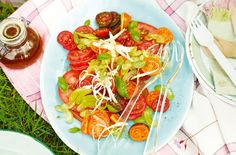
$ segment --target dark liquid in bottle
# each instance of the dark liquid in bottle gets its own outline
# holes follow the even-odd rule
[[[0,60],[3,63],[7,66],[9,67],[16,68],[21,68],[31,64],[37,59],[40,54],[41,48],[41,40],[39,36],[32,28],[28,27],[27,30],[27,35],[25,41],[23,41],[20,45],[16,46],[7,46],[8,50],[7,52],[3,53],[3,49],[0,53],[2,57]],[[9,27],[5,32],[7,36],[11,38],[12,36],[16,37],[19,35],[20,31],[15,27]]]

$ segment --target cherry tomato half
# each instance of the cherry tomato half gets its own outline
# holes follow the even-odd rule
[[[108,38],[109,36],[110,29],[108,28],[100,28],[95,30],[96,36],[98,36],[100,38]]]
[[[140,50],[146,50],[150,47],[156,43],[153,41],[142,41],[136,44],[137,45],[137,49]]]
[[[166,98],[164,107],[163,112],[166,112],[168,109],[170,105],[170,103],[168,99],[169,98]],[[154,112],[156,110],[159,98],[158,96],[157,99],[153,102],[151,107]],[[160,112],[161,110],[162,103],[164,95],[163,97],[163,95],[159,96],[162,97],[160,99],[160,103],[158,107],[157,112]]]
[[[80,66],[76,66],[71,64],[69,65],[71,69],[71,70],[77,72],[77,73],[81,73],[82,71],[87,69],[89,65]]]
[[[157,33],[161,35],[165,38],[165,42],[166,44],[172,41],[174,38],[173,34],[168,28],[164,27],[161,27],[159,28]]]
[[[90,117],[91,117],[91,118],[88,125],[88,134],[94,137],[95,138],[99,138],[102,133],[102,137],[104,137],[108,135],[109,134],[108,131],[107,131],[103,133],[104,129],[104,127],[103,126],[106,126],[107,128],[110,124],[110,119],[108,115],[105,111],[101,110],[97,110],[93,112]],[[100,126],[98,125],[104,125],[102,126]]]
[[[67,104],[68,102],[69,104],[69,97],[72,91],[73,90],[69,89],[65,92],[60,88],[58,88],[58,93],[59,97],[63,103]]]
[[[65,80],[68,85],[68,89],[69,88],[73,90],[76,89],[77,86],[79,81],[78,79],[79,77],[79,73],[72,70],[68,71],[63,75],[63,76]]]
[[[121,18],[120,14],[119,14],[116,12],[113,11],[111,12],[112,16],[112,21],[110,25],[110,27],[113,27],[119,24],[120,26],[120,22]]]
[[[88,77],[86,78],[82,81],[79,83],[79,87],[87,86],[92,84],[92,77]]]
[[[128,26],[132,19],[130,15],[126,13],[122,13],[121,16],[121,28],[123,29],[124,28],[128,28]]]
[[[157,74],[158,74],[161,67],[160,59],[156,57],[147,57],[149,58],[145,58],[146,64],[142,69],[143,72],[149,72],[155,70],[156,70],[156,71],[148,75],[153,76]]]
[[[127,41],[132,39],[130,33],[127,31],[123,32],[116,40],[118,42],[122,44],[123,46],[126,42]]]
[[[63,31],[59,33],[57,37],[57,39],[58,43],[62,45],[64,47],[70,46],[73,42],[74,44],[73,34],[71,32],[67,31]]]
[[[142,115],[142,113],[138,113],[140,114],[130,114],[128,118],[128,120],[134,120]]]
[[[89,26],[85,25],[81,26],[80,26],[74,31],[81,33],[90,34],[94,34],[95,30],[94,32],[94,29]]]
[[[64,45],[63,47],[67,50],[69,51],[77,49],[77,46],[74,42],[69,45]]]
[[[111,33],[114,35],[118,33],[119,31],[120,33],[121,28],[120,24],[118,24],[114,26],[111,28]]]
[[[133,94],[135,91],[136,87],[136,83],[132,81],[130,81],[126,83],[126,87],[129,97],[131,98]]]
[[[161,92],[155,90],[150,92],[149,93],[146,98],[146,102],[149,107],[151,107],[153,102],[159,97],[160,93]]]
[[[81,122],[83,121],[83,117],[80,116],[80,112],[71,110],[72,114],[74,118]]]
[[[69,52],[67,58],[70,62],[73,61],[79,61],[84,60],[89,58],[94,54],[92,50],[90,49],[92,48],[87,48],[83,50],[76,49],[78,50],[73,50]]]
[[[99,48],[95,46],[94,46],[92,43],[90,47],[94,53],[99,53]],[[103,48],[100,48],[100,52],[103,53],[109,52],[108,51],[108,50]]]
[[[140,96],[132,110],[131,115],[139,114],[143,112],[144,111],[146,107],[146,103],[145,99],[141,94]]]
[[[99,27],[109,27],[113,19],[112,16],[113,15],[109,12],[102,12],[96,15],[96,23],[97,23]]]
[[[138,29],[142,31],[147,31],[148,33],[157,34],[158,34],[158,29],[155,27],[146,23],[140,22],[138,22]]]
[[[70,65],[75,66],[73,67],[77,67],[88,66],[88,63],[92,60],[96,58],[96,56],[93,52],[93,55],[92,53],[90,57],[86,57],[86,58],[73,61],[70,61]]]

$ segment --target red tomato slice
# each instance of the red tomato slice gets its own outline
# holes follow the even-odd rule
[[[65,49],[70,51],[73,50],[77,49],[77,46],[74,42],[68,45],[64,45],[63,48],[65,48]]]
[[[73,90],[69,89],[65,92],[62,92],[64,91],[59,88],[58,89],[58,93],[59,97],[63,103],[67,104],[68,102],[69,104],[69,96],[72,91]]]
[[[80,112],[79,112],[76,110],[71,110],[72,113],[74,118],[80,121],[81,123],[83,121],[83,117],[81,117]]]
[[[110,125],[110,119],[107,113],[105,112],[107,111],[101,110],[97,110],[95,111],[91,114],[91,118],[88,125],[88,131],[89,135],[90,135],[97,139],[102,133],[102,137],[108,136],[109,132],[104,132],[103,134],[104,128],[103,126],[98,126],[102,124],[103,125],[107,127]]]
[[[146,23],[140,22],[138,22],[138,29],[142,31],[148,31],[150,33],[154,34],[158,34],[158,29],[155,27]]]
[[[142,95],[146,98],[148,96],[149,92],[147,88],[143,90]],[[147,102],[146,103],[147,105]]]
[[[173,34],[168,28],[164,27],[160,27],[158,30],[158,34],[162,35],[165,39],[165,42],[166,44],[170,42],[174,39],[174,35]]]
[[[123,32],[116,40],[118,42],[124,45],[126,42],[126,41],[131,40],[132,40],[130,33],[127,31]]]
[[[128,28],[128,26],[132,19],[130,15],[126,13],[122,13],[121,17],[122,15],[121,19],[123,19],[123,21],[120,22],[123,23],[123,28]]]
[[[84,66],[88,65],[88,62],[86,61],[70,61],[70,64],[73,66]]]
[[[126,41],[124,45],[130,47],[135,45],[135,41],[131,39],[130,39]]]
[[[163,112],[166,112],[168,109],[170,105],[170,103],[168,99],[166,98],[164,107]],[[158,103],[159,97],[157,97],[157,99],[153,102],[151,107],[153,111],[155,111]],[[162,97],[160,99],[160,103],[158,107],[157,112],[160,112],[161,110],[162,103],[164,95],[163,97],[163,95],[159,96]]]
[[[99,48],[93,45],[90,46],[90,47],[94,53],[99,53]],[[103,48],[100,48],[100,52],[103,53],[109,52],[108,51],[108,50]]]
[[[136,88],[136,83],[132,81],[130,81],[126,83],[126,86],[129,97],[131,98]]]
[[[156,43],[152,41],[142,41],[140,42],[136,45],[138,50],[146,50],[150,47]]]
[[[70,64],[70,66],[71,70],[77,72],[77,73],[81,73],[82,71],[87,69],[88,67],[88,65],[81,66],[77,66]]]
[[[96,36],[98,36],[100,38],[108,38],[109,36],[110,29],[108,28],[100,28],[95,30]]]
[[[67,31],[63,31],[59,33],[57,37],[57,39],[58,43],[60,43],[64,48],[64,46],[68,46],[74,42],[73,35],[71,32]]]
[[[133,108],[132,113],[131,111],[131,115],[139,114],[143,112],[144,111],[146,107],[146,103],[145,99],[141,94],[135,105]]]
[[[148,75],[145,76],[140,78],[140,81],[146,81],[150,79],[150,76]]]
[[[70,64],[74,66],[80,67],[81,66],[87,66],[90,61],[96,58],[96,56],[97,55],[93,54],[91,56],[81,60],[82,61],[70,61]]]
[[[122,97],[117,94],[116,96],[115,96],[118,102],[122,107],[121,111],[123,111],[126,107],[128,103],[129,102]]]
[[[72,70],[68,71],[63,75],[63,76],[67,83],[69,88],[73,90],[74,88],[75,90],[77,86],[79,81],[79,73]]]
[[[92,84],[92,77],[88,77],[86,78],[82,81],[80,83],[79,87],[87,86]]]
[[[75,31],[81,33],[90,34],[94,34],[95,30],[94,32],[94,29],[89,26],[86,25],[78,27]]]
[[[112,22],[113,18],[112,19],[112,14],[109,12],[102,12],[96,15],[96,23],[97,23],[99,27],[109,27]]]
[[[90,49],[92,48],[87,48],[83,50],[73,50],[68,53],[67,59],[70,61],[80,61],[91,57],[92,55],[93,54],[94,54],[92,50]]]
[[[133,120],[141,116],[143,114],[141,113],[137,114],[130,114],[128,118],[128,120]]]
[[[156,71],[148,75],[153,76],[159,73],[161,66],[160,58],[156,57],[147,57],[149,58],[145,58],[146,65],[142,68],[142,71],[145,72],[149,72],[155,70],[156,70]]]
[[[118,31],[119,33],[121,28],[120,24],[118,24],[114,26],[111,28],[111,33],[114,35],[118,33]]]
[[[153,91],[152,91],[147,95],[146,100],[147,105],[151,107],[154,101],[157,101],[155,100],[159,97],[160,93],[161,92],[155,90]]]

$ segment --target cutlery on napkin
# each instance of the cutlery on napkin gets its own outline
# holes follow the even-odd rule
[[[234,32],[233,25],[231,21],[231,14],[230,10],[223,8],[213,7],[210,11],[208,17],[208,23],[207,25],[209,30],[213,35],[215,38],[215,43],[219,48],[224,55],[229,58],[236,58],[236,36]],[[210,53],[208,49],[206,48],[202,48],[205,52],[209,59],[210,65],[210,69],[212,73],[215,90],[217,94],[230,95],[236,95],[236,87],[234,86],[232,82],[218,63]],[[230,5],[234,5],[231,2]]]

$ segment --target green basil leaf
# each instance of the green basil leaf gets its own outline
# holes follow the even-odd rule
[[[81,131],[81,129],[77,127],[72,127],[74,128],[70,128],[69,131],[71,133],[76,133]]]
[[[90,19],[87,19],[84,23],[84,25],[89,26],[90,24]]]
[[[64,77],[58,77],[58,85],[60,89],[64,92],[67,91],[68,87],[66,80],[65,81]]]
[[[115,81],[115,85],[120,96],[127,98],[129,98],[127,90],[125,81],[120,77],[118,76],[116,76]]]

